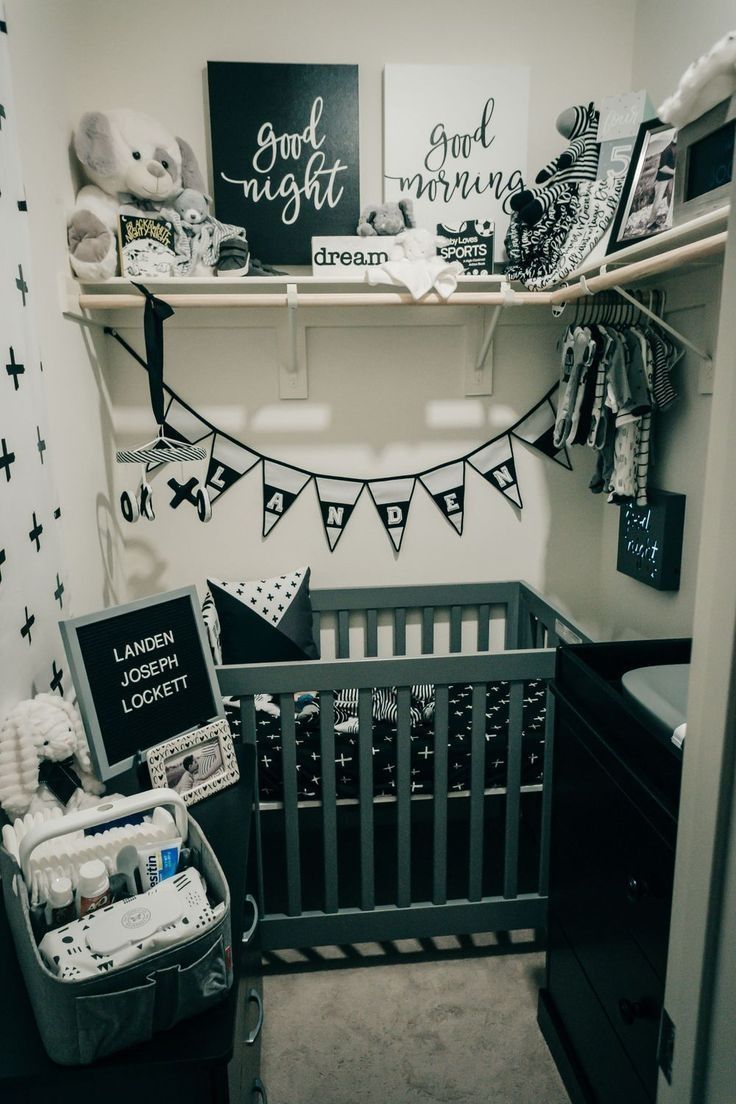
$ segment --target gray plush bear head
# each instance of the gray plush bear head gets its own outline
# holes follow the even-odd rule
[[[210,197],[203,193],[192,188],[186,188],[177,196],[172,205],[181,217],[183,221],[191,226],[195,226],[204,222],[209,216],[209,209]]]
[[[184,140],[177,138],[159,123],[143,113],[126,109],[116,109],[106,113],[95,111],[83,115],[74,135],[75,151],[89,179],[109,195],[128,194],[144,200],[162,202],[184,188],[193,188],[201,192],[204,188],[202,177],[191,147]]]
[[[369,205],[363,209],[357,229],[357,233],[361,236],[388,235],[396,235],[415,226],[412,199],[400,199],[397,203],[390,202],[379,205]]]

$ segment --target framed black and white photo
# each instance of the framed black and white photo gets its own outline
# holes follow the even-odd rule
[[[641,124],[633,150],[619,204],[612,227],[607,253],[611,254],[635,243],[652,237],[673,227],[674,190],[677,136],[676,128],[655,118]]]
[[[252,255],[269,264],[309,265],[312,236],[354,235],[359,216],[359,156],[358,65],[208,62],[208,78],[215,212],[219,220],[245,227]]]
[[[220,719],[212,723],[148,749],[146,759],[152,786],[169,788],[179,793],[187,805],[195,804],[206,797],[235,783],[239,778],[239,771],[231,734],[227,720]]]

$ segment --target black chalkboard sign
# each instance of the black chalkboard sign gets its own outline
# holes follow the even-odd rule
[[[252,255],[272,264],[311,264],[311,236],[354,234],[359,219],[359,154],[358,67],[354,65],[284,64],[231,62],[208,62],[208,79],[215,210],[219,220],[245,227]]]
[[[685,503],[685,495],[650,489],[648,506],[638,506],[633,501],[620,505],[617,570],[659,590],[679,590],[683,538]]]
[[[107,779],[135,765],[137,753],[225,714],[194,586],[75,619],[59,622],[95,766],[101,779]]]

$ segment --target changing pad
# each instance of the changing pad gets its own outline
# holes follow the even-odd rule
[[[647,722],[659,733],[681,747],[685,733],[689,671],[689,664],[673,664],[640,668],[625,673],[622,677],[623,690]]]

